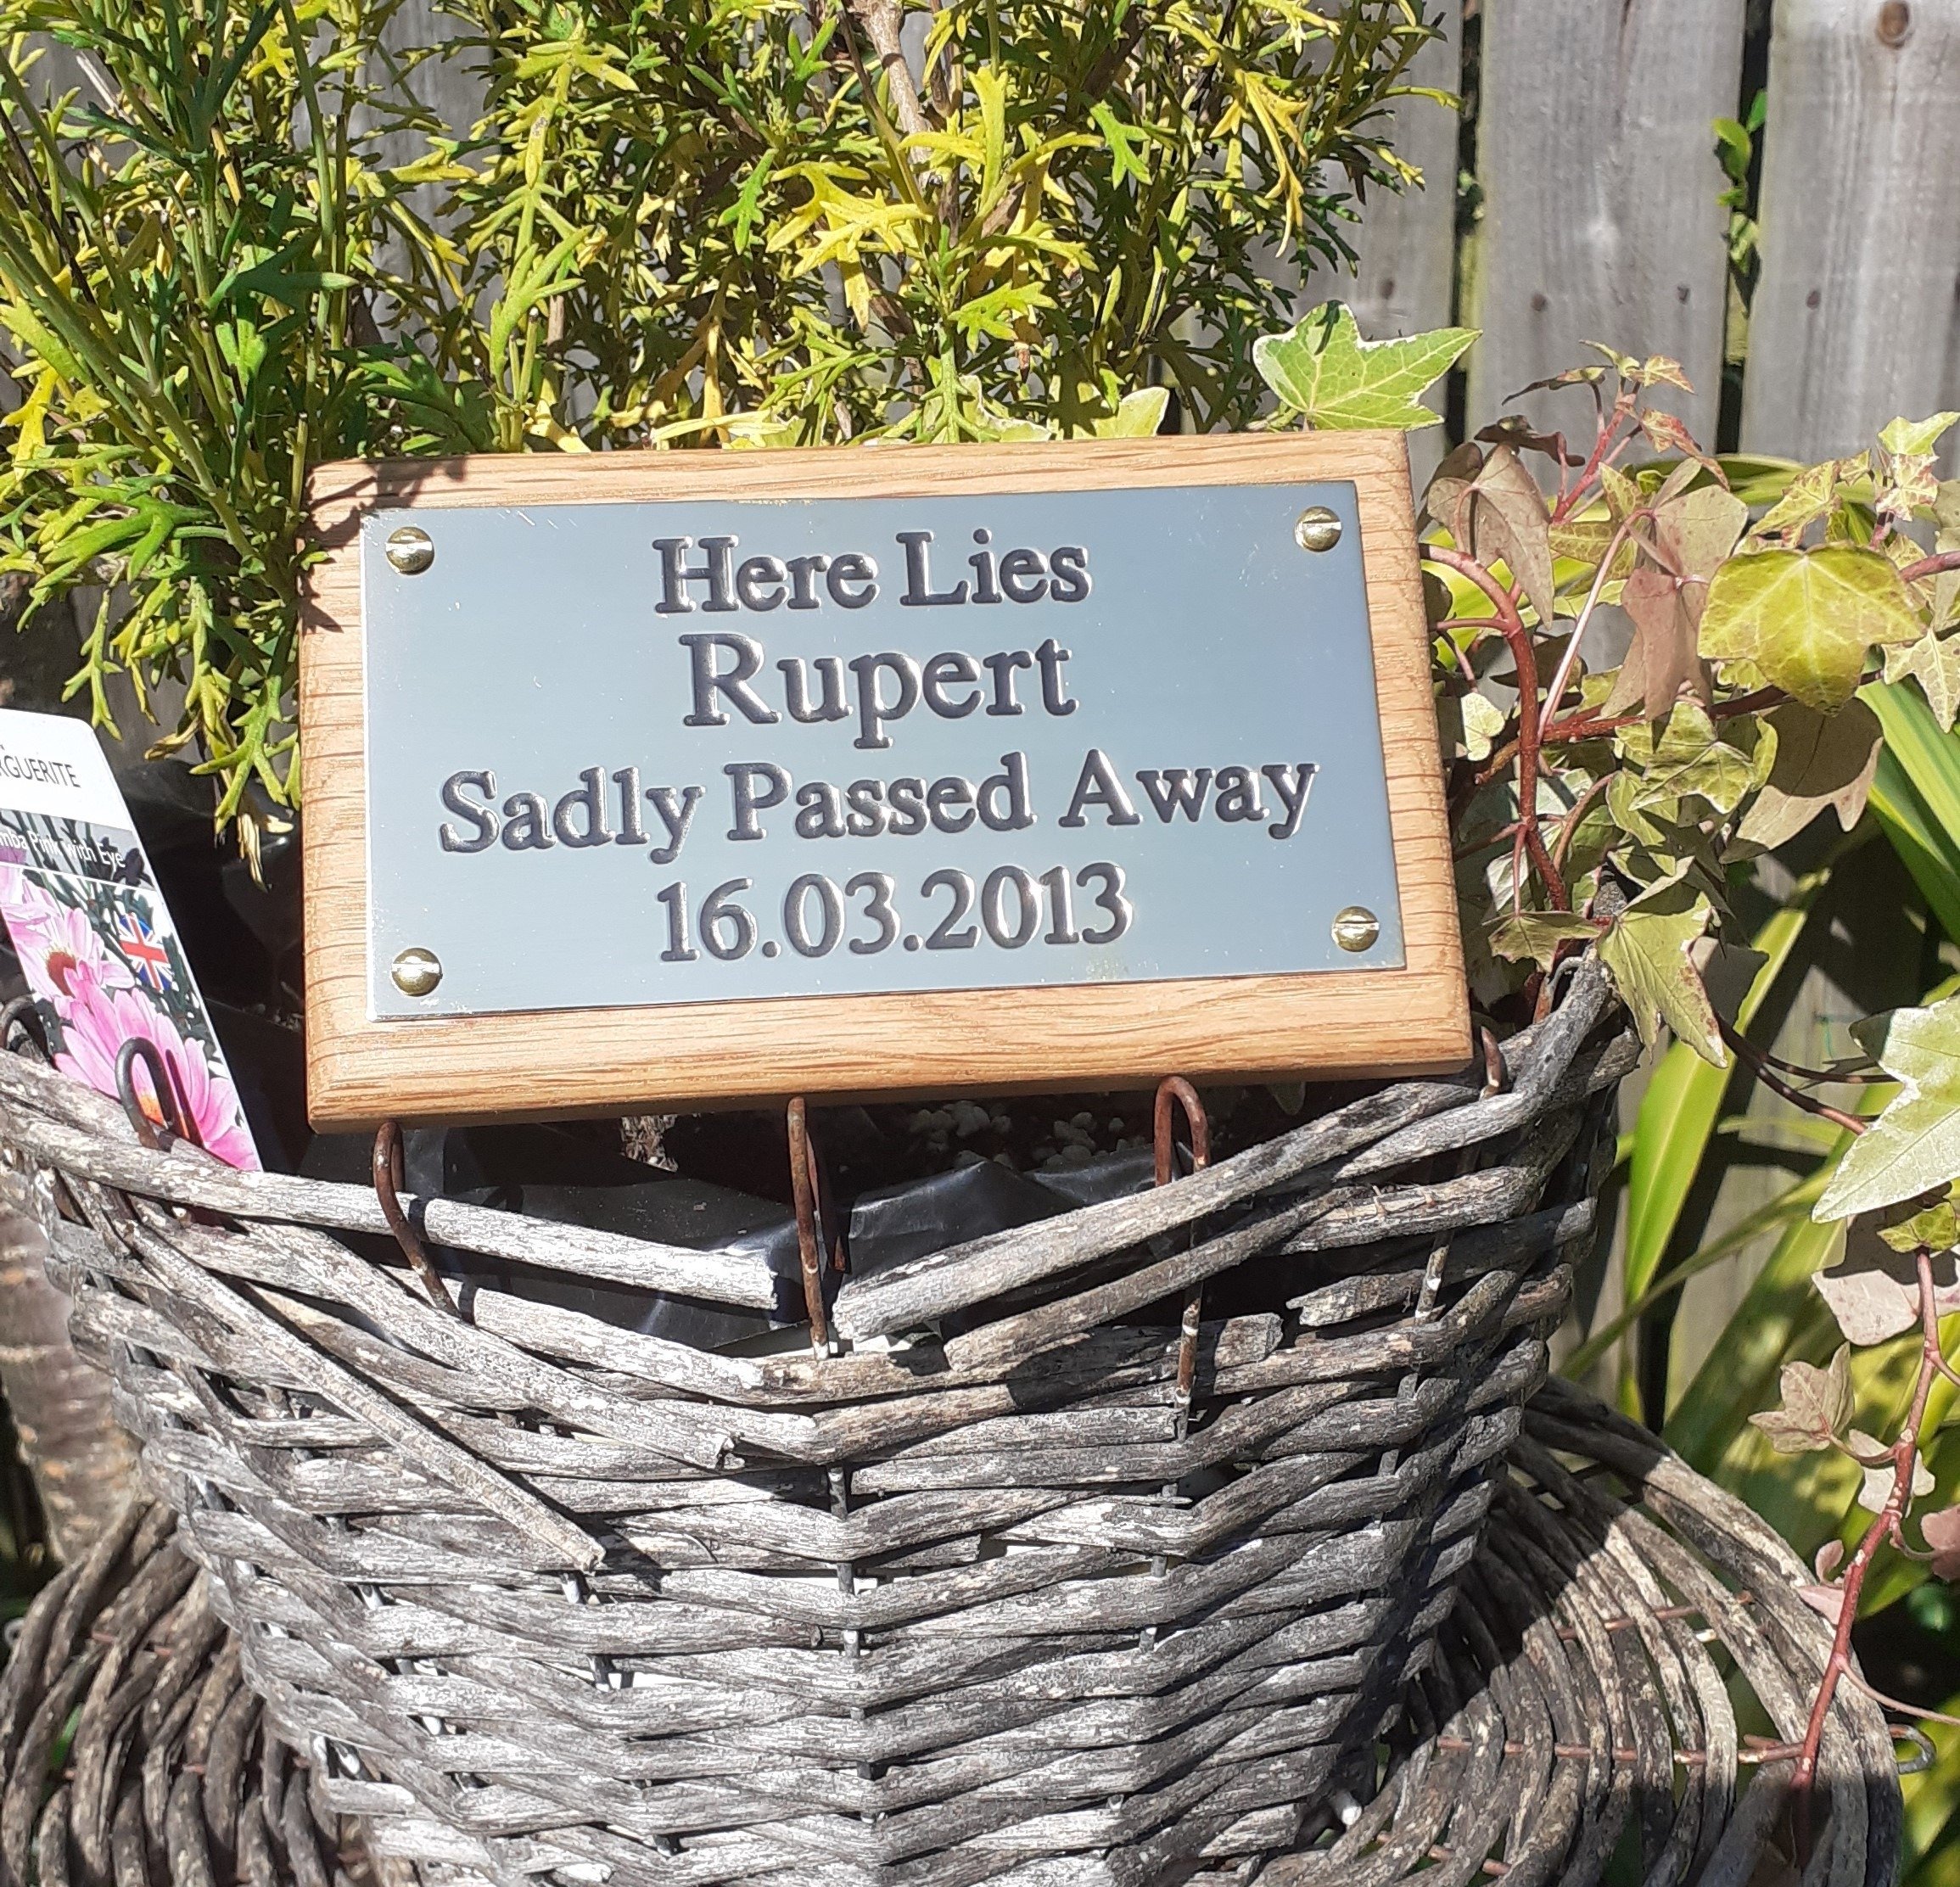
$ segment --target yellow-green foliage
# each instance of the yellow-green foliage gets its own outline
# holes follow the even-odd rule
[[[251,781],[275,804],[299,798],[292,695],[306,468],[350,454],[1001,437],[1136,428],[1172,395],[1197,426],[1246,423],[1261,397],[1252,343],[1284,313],[1275,277],[1339,253],[1346,198],[1408,176],[1380,143],[1385,107],[1426,31],[1420,0],[1355,0],[1325,13],[1296,0],[441,0],[455,36],[407,54],[384,44],[398,0],[0,0],[8,138],[0,154],[0,322],[23,397],[0,490],[0,552],[45,602],[86,583],[107,594],[75,683],[102,707],[106,675],[188,680],[190,702],[175,733],[221,781],[220,820],[237,815]],[[456,139],[418,107],[436,59],[471,66],[485,88],[482,121]],[[81,56],[85,86],[56,87],[36,53],[52,38]]]

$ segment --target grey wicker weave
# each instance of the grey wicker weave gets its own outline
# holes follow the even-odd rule
[[[1258,1877],[1263,1887],[1464,1887],[1481,1874],[1520,1887],[1595,1887],[1619,1849],[1648,1887],[1738,1887],[1789,1849],[1789,1761],[1753,1762],[1735,1715],[1747,1692],[1784,1736],[1797,1733],[1828,1645],[1828,1626],[1797,1596],[1806,1571],[1760,1519],[1693,1473],[1645,1432],[1554,1379],[1528,1408],[1491,1528],[1390,1743],[1353,1760],[1334,1800]],[[490,1845],[430,1822],[403,1791],[323,1776],[284,1746],[238,1682],[237,1642],[210,1619],[206,1587],[167,1537],[174,1520],[162,1509],[142,1516],[36,1601],[0,1689],[0,1881],[6,1887],[204,1887],[231,1875],[255,1887],[321,1887],[335,1863],[428,1887],[484,1887],[495,1863]],[[1840,1688],[1825,1742],[1817,1803],[1815,1887],[1888,1887],[1898,1866],[1901,1803],[1884,1722],[1868,1697]],[[47,1739],[78,1694],[84,1701],[65,1764],[43,1762]],[[1221,1870],[1202,1858],[1191,1887],[1240,1887],[1248,1869]],[[360,1819],[335,1811],[359,1800],[371,1812]],[[546,1835],[531,1859],[552,1860]]]
[[[147,1150],[112,1105],[19,1056],[0,1055],[0,1137],[64,1209],[53,1242],[81,1342],[109,1367],[151,1483],[185,1518],[183,1537],[282,1734],[322,1748],[333,1787],[371,1790],[483,1845],[492,1874],[652,1882],[1137,1883],[1188,1871],[1198,1854],[1251,1864],[1290,1847],[1349,1753],[1370,1746],[1429,1654],[1571,1288],[1565,1257],[1588,1234],[1613,1088],[1636,1054],[1596,964],[1578,965],[1551,1016],[1464,1078],[1400,1084],[1152,1193],[1085,1208],[843,1284],[826,1313],[843,1353],[713,1354],[487,1288],[438,1310],[406,1266],[373,1264],[328,1233],[385,1229],[376,1196],[360,1189],[230,1172],[182,1143]],[[431,1199],[410,1207],[422,1232],[449,1247],[740,1307],[773,1304],[779,1282],[757,1263]],[[1229,1313],[1179,1338],[1179,1315],[1201,1286]]]
[[[337,1887],[347,1852],[337,1811],[314,1800],[305,1767],[264,1723],[262,1704],[241,1680],[238,1643],[211,1610],[208,1582],[174,1546],[176,1517],[168,1508],[137,1506],[43,1591],[24,1621],[0,1680],[0,1883],[15,1887],[209,1887],[235,1881],[244,1887]]]

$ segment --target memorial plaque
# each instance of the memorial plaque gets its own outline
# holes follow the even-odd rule
[[[315,479],[314,524],[329,553],[316,572],[302,664],[311,1111],[321,1123],[534,1114],[781,1096],[1126,1084],[1175,1072],[1212,1077],[1434,1071],[1465,1059],[1467,1025],[1406,465],[1400,435],[1350,434],[815,451],[647,453],[325,468]]]

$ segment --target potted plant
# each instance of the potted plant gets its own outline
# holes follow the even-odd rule
[[[628,1329],[484,1270],[452,1316],[403,1268],[427,1238],[490,1263],[656,1288],[690,1253],[468,1202],[372,1190],[227,1170],[188,1145],[143,1146],[114,1105],[18,1058],[0,1057],[0,1139],[66,1188],[54,1259],[242,1638],[246,1672],[288,1735],[317,1739],[330,1795],[494,1873],[929,1866],[966,1880],[1052,1856],[1116,1875],[1276,1852],[1372,1743],[1447,1608],[1592,1224],[1615,1085],[1636,1055],[1615,1004],[1722,1058],[1728,862],[1856,798],[1873,744],[1853,695],[1877,649],[1943,686],[1946,565],[1905,552],[1901,525],[1934,502],[1926,429],[1892,432],[1867,468],[1817,468],[1760,518],[1649,395],[1678,370],[1616,357],[1574,374],[1600,401],[1586,451],[1509,421],[1449,458],[1426,498],[1438,687],[1482,1051],[1463,1076],[1347,1097],[1180,1181],[938,1251],[898,1274],[916,1320],[845,1355],[755,1353]],[[108,0],[19,12],[76,53],[82,84],[52,102],[8,64],[0,305],[24,389],[0,516],[39,601],[103,586],[77,687],[118,669],[186,687],[175,731],[249,857],[261,857],[303,792],[289,723],[309,463],[350,455],[1044,437],[1254,423],[1402,427],[1471,335],[1365,344],[1338,307],[1285,331],[1260,245],[1338,249],[1328,173],[1391,184],[1403,174],[1369,128],[1424,30],[1388,0],[1324,19],[1289,8],[941,8],[912,64],[893,0],[803,12],[459,7],[484,115],[461,138],[373,75],[455,54],[389,53],[386,5],[168,14]],[[1633,618],[1636,655],[1609,671],[1595,648],[1606,604]]]

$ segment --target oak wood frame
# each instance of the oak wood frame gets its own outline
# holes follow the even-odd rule
[[[309,485],[313,532],[326,554],[311,570],[300,646],[309,1112],[319,1127],[371,1126],[380,1119],[513,1119],[674,1105],[715,1106],[801,1094],[841,1100],[898,1092],[996,1092],[1144,1085],[1170,1072],[1215,1079],[1428,1073],[1462,1067],[1470,1051],[1468,1012],[1405,445],[1400,433],[1205,436],[999,445],[472,457],[322,466]],[[368,1015],[365,736],[359,524],[369,510],[643,501],[688,497],[906,496],[1336,479],[1356,486],[1406,967],[1019,989],[811,996],[465,1017],[374,1019]]]

